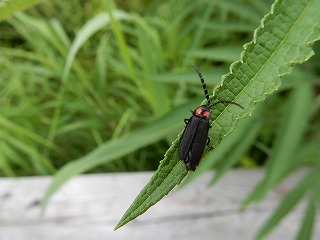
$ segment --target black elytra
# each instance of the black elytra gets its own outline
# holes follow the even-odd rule
[[[201,159],[206,145],[209,147],[210,140],[208,137],[208,132],[211,127],[209,122],[210,118],[210,107],[214,106],[220,103],[227,103],[236,105],[242,108],[240,104],[230,101],[219,101],[211,105],[211,103],[203,76],[197,67],[192,66],[197,73],[201,81],[207,101],[207,105],[202,105],[193,111],[191,111],[192,115],[189,119],[183,119],[186,125],[180,140],[178,151],[179,158],[185,163],[187,171],[195,171]]]

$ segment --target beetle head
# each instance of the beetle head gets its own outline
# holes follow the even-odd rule
[[[194,110],[193,115],[201,117],[206,119],[210,119],[210,109],[207,105],[203,105]]]

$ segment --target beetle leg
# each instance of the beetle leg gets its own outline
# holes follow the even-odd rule
[[[185,124],[187,125],[189,121],[189,119],[184,119]]]

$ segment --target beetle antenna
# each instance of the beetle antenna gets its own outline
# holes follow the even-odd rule
[[[208,104],[209,107],[211,105],[211,103],[208,92],[204,79],[201,73],[197,67],[193,65],[190,65],[197,73],[201,81],[203,89],[204,89],[205,96],[207,100]]]
[[[210,106],[208,107],[212,107],[220,103],[227,103],[236,105],[242,109],[244,109],[241,105],[235,102],[223,100],[222,100],[220,101],[219,101],[215,103],[214,103]]]
[[[242,109],[244,109],[241,105],[235,102],[223,100],[217,102],[212,104],[211,106],[211,103],[208,92],[204,79],[201,73],[197,67],[193,65],[190,65],[197,73],[201,81],[203,89],[204,89],[205,96],[207,100],[209,108],[214,106],[220,103],[227,103],[236,105]]]

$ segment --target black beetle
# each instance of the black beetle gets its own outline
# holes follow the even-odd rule
[[[178,151],[179,158],[185,163],[187,171],[191,170],[194,171],[198,165],[201,159],[206,145],[209,147],[210,139],[208,136],[208,132],[211,127],[209,122],[210,118],[210,107],[214,106],[220,103],[225,103],[234,104],[242,108],[240,104],[230,101],[219,101],[211,105],[210,99],[208,93],[204,79],[197,67],[192,66],[197,73],[201,81],[207,101],[208,105],[202,105],[193,111],[191,111],[192,115],[189,119],[184,119],[186,126],[180,140]]]

